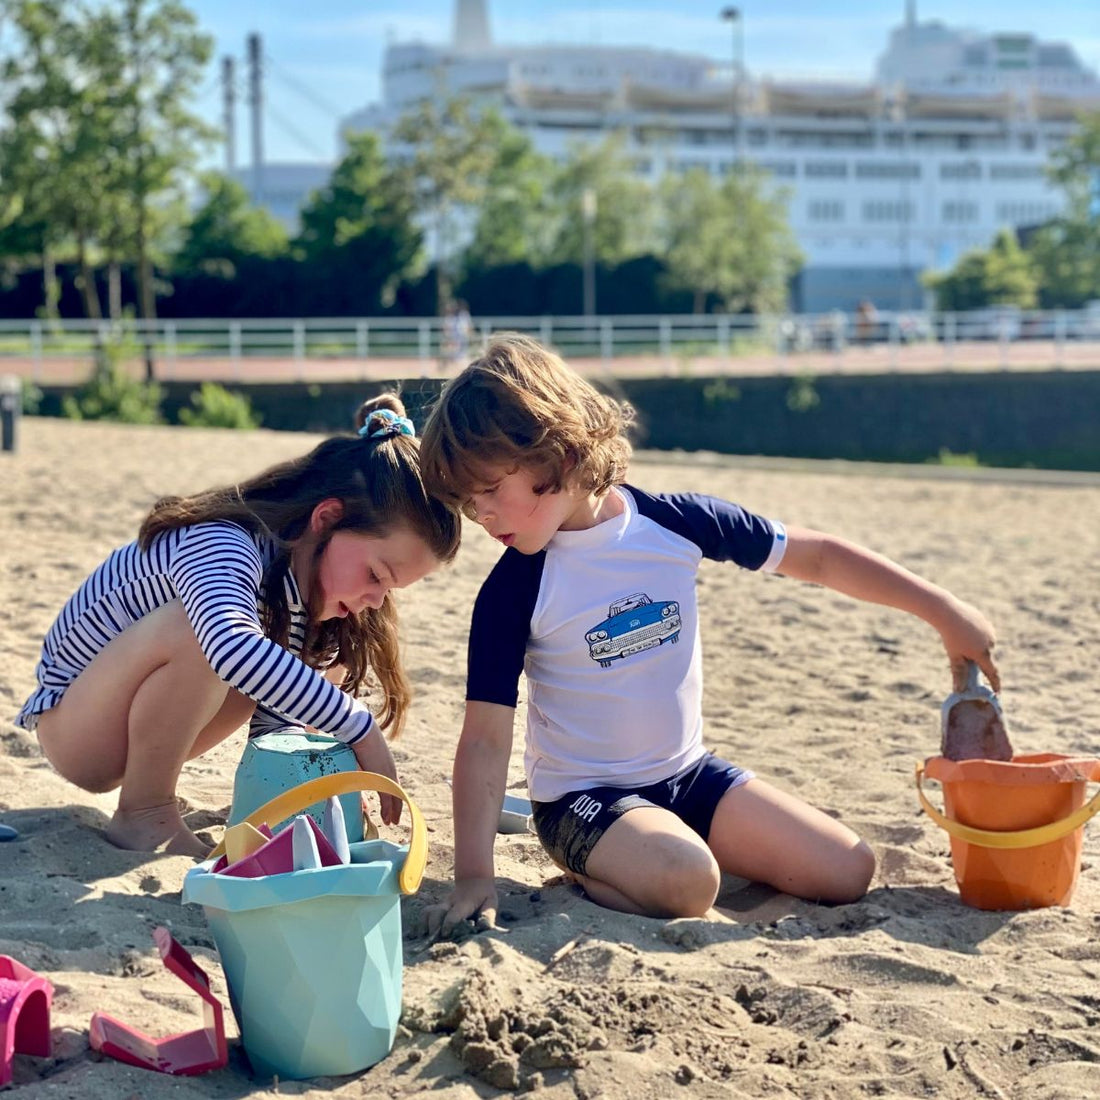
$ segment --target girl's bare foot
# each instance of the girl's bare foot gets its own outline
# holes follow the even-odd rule
[[[183,822],[175,799],[169,802],[154,806],[125,810],[117,809],[106,831],[107,839],[118,848],[140,851],[163,851],[167,853],[204,857],[210,849]]]

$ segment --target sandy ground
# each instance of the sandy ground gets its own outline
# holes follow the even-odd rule
[[[162,966],[149,933],[164,923],[209,971],[223,1005],[229,998],[202,911],[179,900],[189,859],[119,852],[102,838],[113,796],[85,794],[61,781],[10,718],[29,691],[40,639],[65,598],[107,551],[130,538],[154,497],[236,479],[312,445],[307,436],[79,424],[29,419],[17,455],[0,454],[0,819],[21,831],[21,840],[0,846],[0,948],[53,981],[53,1057],[15,1056],[14,1075],[19,1096],[117,1100],[284,1095],[338,1097],[431,1095],[449,1100],[529,1089],[550,1097],[942,1097],[1080,1098],[1099,1095],[1100,828],[1086,829],[1084,869],[1072,907],[988,914],[959,903],[945,835],[920,813],[913,785],[914,761],[938,751],[938,706],[951,687],[937,636],[921,622],[790,581],[705,563],[700,577],[707,682],[706,725],[710,747],[844,819],[874,846],[880,863],[871,890],[859,904],[821,908],[733,879],[725,883],[712,919],[671,921],[628,917],[601,910],[560,881],[532,835],[497,838],[503,929],[432,944],[423,936],[423,910],[448,892],[453,849],[447,780],[462,708],[466,624],[472,600],[498,549],[473,528],[455,566],[401,594],[408,664],[419,695],[397,755],[403,781],[428,818],[429,868],[420,895],[404,900],[405,1010],[395,1048],[379,1065],[355,1077],[273,1084],[249,1078],[229,1012],[230,1064],[199,1078],[174,1078],[122,1065],[88,1050],[89,1017],[102,1009],[159,1036],[198,1026],[197,1000]],[[999,627],[1004,707],[1017,751],[1089,754],[1100,744],[1098,677],[1100,478],[1037,485],[1015,477],[905,476],[855,467],[762,469],[731,458],[640,455],[632,478],[646,489],[703,489],[793,523],[822,527],[874,547],[979,604]],[[244,735],[186,768],[180,786],[191,825],[219,836]],[[518,737],[509,782],[523,786]]]

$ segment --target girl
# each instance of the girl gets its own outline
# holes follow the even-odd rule
[[[396,778],[395,764],[379,727],[400,734],[411,693],[399,660],[396,610],[388,594],[423,577],[455,556],[461,534],[457,515],[425,492],[413,428],[396,396],[389,393],[362,406],[357,436],[331,437],[302,458],[283,463],[237,485],[159,501],[143,522],[137,540],[113,552],[70,598],[46,636],[36,673],[38,685],[15,721],[36,732],[44,753],[58,773],[89,792],[119,789],[119,801],[106,836],[122,848],[205,855],[205,845],[183,824],[174,792],[184,762],[206,752],[251,718],[257,705],[291,723],[313,727],[351,744],[361,768]],[[378,722],[356,697],[372,668],[383,693]],[[383,821],[396,822],[401,803],[385,796],[380,802]]]
[[[965,661],[975,659],[997,689],[993,630],[977,610],[871,551],[819,532],[791,527],[699,494],[651,494],[626,485],[629,412],[602,395],[553,355],[525,336],[499,337],[446,388],[425,429],[421,457],[428,486],[458,504],[507,548],[480,590],[472,617],[465,718],[454,765],[455,885],[442,921],[444,931],[479,912],[491,923],[497,906],[492,849],[504,792],[520,672],[527,673],[528,713],[525,767],[537,833],[551,858],[575,877],[592,900],[618,910],[654,915],[698,916],[713,904],[724,871],[806,898],[840,902],[861,897],[875,868],[872,850],[845,825],[705,750],[702,735],[702,685],[695,575],[702,557],[795,577],[916,614],[939,630],[959,687],[965,679]]]

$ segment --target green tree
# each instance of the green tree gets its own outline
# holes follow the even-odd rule
[[[537,260],[549,253],[552,214],[547,187],[554,174],[551,159],[536,152],[529,138],[498,116],[489,116],[488,123],[498,131],[494,140],[495,156],[487,176],[483,199],[478,206],[472,240],[465,253],[466,270]]]
[[[590,213],[593,257],[597,261],[610,267],[654,250],[656,212],[650,187],[636,176],[624,150],[625,140],[623,134],[612,134],[601,143],[575,146],[552,181],[550,193],[555,205],[555,223],[546,263],[583,263],[585,255],[586,211],[585,192],[593,195],[595,208]]]
[[[428,218],[433,230],[437,301],[437,309],[442,311],[450,299],[453,276],[452,268],[456,254],[455,225],[457,209],[475,210],[484,197],[496,157],[495,142],[501,131],[499,119],[490,111],[478,111],[467,98],[438,96],[424,101],[398,121],[391,135],[395,153],[408,189],[415,197],[418,213]]]
[[[991,248],[986,251],[976,250],[963,255],[954,268],[947,273],[926,277],[925,282],[934,291],[938,309],[953,311],[966,311],[992,305],[1014,305],[1027,309],[1036,306],[1038,281],[1032,259],[1021,249],[1013,231],[1003,229],[997,235]]]
[[[786,305],[788,280],[802,260],[786,216],[786,194],[773,189],[766,177],[749,165],[717,182],[702,168],[664,178],[660,190],[663,220],[661,253],[667,265],[669,285],[692,292],[695,312],[702,312],[707,297],[714,294],[728,311],[776,312]]]
[[[1062,214],[1040,228],[1033,236],[1027,247],[1038,276],[1040,302],[1045,307],[1079,307],[1089,300],[1100,298],[1100,111],[1082,117],[1080,128],[1054,156],[1050,176],[1066,193],[1066,207]]]
[[[238,182],[218,173],[208,171],[199,178],[204,198],[184,230],[182,243],[174,258],[176,270],[199,270],[233,278],[242,260],[253,257],[270,259],[288,252],[288,235],[282,224],[265,209],[252,206],[246,189]]]
[[[347,296],[347,305],[356,312],[365,312],[389,301],[398,282],[409,274],[418,259],[422,235],[413,222],[414,200],[399,174],[386,165],[376,135],[369,133],[347,135],[347,152],[337,165],[327,185],[312,194],[302,210],[300,231],[293,244],[303,261],[316,265],[319,277],[336,293]]]

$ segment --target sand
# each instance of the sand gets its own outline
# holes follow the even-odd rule
[[[713,749],[837,815],[872,843],[880,863],[869,894],[857,904],[823,908],[732,879],[725,882],[711,919],[670,921],[623,916],[599,909],[558,878],[532,835],[500,836],[496,846],[503,928],[443,943],[425,939],[423,912],[448,893],[453,851],[447,782],[462,709],[466,625],[472,600],[499,547],[472,527],[456,565],[401,594],[407,662],[418,693],[409,728],[395,751],[402,778],[431,829],[428,871],[421,892],[405,901],[405,1009],[394,1050],[382,1063],[358,1076],[273,1084],[247,1076],[222,974],[201,910],[179,901],[188,858],[119,852],[102,837],[114,796],[82,793],[55,776],[31,737],[9,721],[30,689],[38,646],[62,601],[107,551],[130,538],[154,497],[235,479],[307,448],[315,437],[26,420],[18,455],[0,454],[0,715],[0,820],[20,830],[21,840],[0,846],[0,948],[54,982],[52,1057],[15,1057],[17,1095],[80,1100],[185,1097],[493,1096],[498,1089],[533,1090],[549,1097],[1082,1097],[1100,1095],[1100,942],[1100,826],[1086,829],[1083,872],[1072,906],[1006,914],[967,908],[957,896],[945,834],[920,812],[913,785],[914,762],[939,750],[939,704],[952,688],[939,639],[919,621],[792,581],[705,563],[700,576],[705,654],[707,740]],[[978,604],[998,626],[1005,715],[1016,751],[1090,754],[1100,745],[1099,637],[1100,479],[938,476],[937,471],[815,466],[770,469],[728,458],[644,454],[632,474],[643,488],[707,490],[792,523],[821,527],[874,547]],[[102,1009],[159,1036],[198,1026],[197,1000],[160,963],[150,932],[164,923],[210,973],[229,1020],[230,1065],[198,1078],[174,1078],[122,1065],[88,1049],[89,1017]],[[220,836],[244,733],[185,769],[179,788],[191,826]],[[522,790],[521,738],[516,738],[509,785]]]

